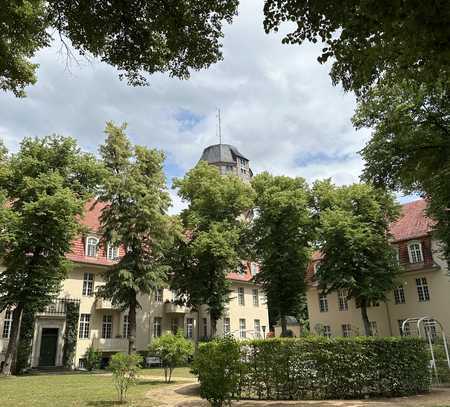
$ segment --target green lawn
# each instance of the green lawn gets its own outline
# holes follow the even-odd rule
[[[116,393],[111,375],[81,373],[67,374],[37,375],[14,377],[0,377],[0,407],[86,407],[90,406],[105,407],[117,405]],[[157,407],[155,403],[146,398],[146,393],[158,386],[165,386],[165,384],[156,378],[163,375],[163,369],[143,369],[142,376],[154,376],[155,379],[147,378],[140,380],[137,385],[131,387],[129,391],[128,405],[135,407]],[[175,382],[177,377],[191,377],[188,368],[175,369]]]

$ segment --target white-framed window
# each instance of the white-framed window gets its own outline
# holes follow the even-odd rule
[[[103,316],[102,327],[102,338],[107,339],[113,338],[112,337],[112,315],[105,315]]]
[[[320,312],[328,312],[328,300],[326,295],[324,294],[319,294],[319,308]]]
[[[342,324],[342,336],[345,337],[350,337],[351,335],[351,325],[349,324]]]
[[[160,317],[154,317],[153,320],[153,337],[160,337],[162,334],[162,318]]]
[[[408,243],[408,249],[409,259],[410,263],[414,264],[415,263],[419,263],[423,262],[423,259],[422,246],[421,242],[415,241]]]
[[[174,302],[177,300],[178,295],[177,291],[173,290],[171,290],[171,297],[172,295],[171,301]]]
[[[110,244],[108,244],[107,247],[107,258],[110,260],[114,260],[118,259],[119,255],[119,248]]]
[[[239,328],[240,338],[246,338],[246,320],[244,319],[239,319]]]
[[[192,339],[193,337],[194,322],[193,318],[187,318],[186,321],[186,336],[188,339]]]
[[[323,325],[323,336],[329,338],[331,337],[331,327],[328,325]]]
[[[154,301],[157,303],[162,303],[163,301],[163,289],[161,288],[156,289],[156,290],[154,294]]]
[[[400,264],[400,251],[399,246],[394,246],[394,248],[397,264]]]
[[[92,273],[88,273],[88,272],[83,274],[83,280],[82,295],[85,296],[92,296],[93,294],[94,280],[94,274]]]
[[[230,318],[226,317],[223,320],[223,329],[224,335],[229,335],[231,331],[231,329]]]
[[[403,285],[399,285],[401,286],[397,286],[394,290],[394,298],[395,304],[403,304],[406,302],[404,289]]]
[[[123,318],[123,338],[128,338],[129,336],[129,317],[128,315],[124,315]]]
[[[80,314],[79,333],[79,338],[82,339],[89,339],[90,335],[90,314]]]
[[[203,318],[202,320],[203,324],[203,337],[206,338],[208,337],[208,320],[207,318]]]
[[[78,368],[81,369],[85,369],[86,367],[86,359],[84,358],[80,358],[78,364]]]
[[[313,265],[314,276],[315,274],[316,276],[318,269],[319,271],[320,265],[320,261],[316,261]]]
[[[253,305],[257,307],[259,306],[259,290],[257,289],[252,289]]]
[[[376,321],[371,321],[369,322],[370,324],[372,335],[373,336],[378,336],[378,329]]]
[[[424,322],[424,327],[427,334],[433,342],[434,342],[437,337],[437,328],[436,330],[437,325],[435,321],[431,319],[426,319],[422,322]]]
[[[171,321],[171,331],[175,336],[178,332],[179,326],[179,319],[177,318],[172,318]]]
[[[252,276],[256,276],[258,272],[258,267],[257,263],[253,262],[250,263],[251,274]]]
[[[348,311],[348,305],[347,292],[348,291],[340,289],[342,290],[338,290],[338,295],[339,311]]]
[[[88,236],[86,239],[86,245],[85,250],[86,256],[91,257],[96,257],[97,255],[98,246],[99,240],[98,238],[92,236]]]
[[[409,336],[411,335],[410,326],[409,322],[404,325],[404,330],[403,327],[404,319],[400,319],[399,321],[398,319],[398,324],[399,332],[400,336]]]
[[[255,319],[254,322],[254,326],[255,338],[261,338],[261,326],[260,321],[259,319]]]
[[[243,287],[238,287],[237,292],[238,290],[238,304],[244,306],[245,304],[245,291]]]
[[[2,335],[3,338],[7,339],[9,338],[11,333],[12,321],[13,311],[10,309],[6,309],[4,319]]]
[[[416,278],[416,284],[419,302],[426,302],[430,300],[430,296],[428,287],[427,280],[424,276],[420,278]]]

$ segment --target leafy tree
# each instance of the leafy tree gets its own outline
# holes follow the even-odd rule
[[[360,102],[353,120],[356,128],[369,127],[374,128],[372,138],[361,152],[365,162],[363,178],[379,186],[383,186],[409,193],[418,193],[424,195],[429,203],[428,214],[437,221],[436,228],[437,236],[443,243],[445,256],[450,260],[450,184],[444,181],[450,178],[450,89],[448,82],[437,80],[434,84],[430,85],[404,81],[394,85],[382,84],[374,88]]]
[[[110,300],[122,309],[128,309],[129,333],[129,353],[135,352],[136,322],[136,311],[140,306],[137,295],[149,295],[166,282],[169,269],[165,261],[165,255],[172,243],[176,225],[167,213],[170,202],[163,170],[164,154],[156,149],[151,149],[141,146],[132,146],[125,133],[126,125],[119,127],[107,122],[106,131],[107,137],[104,145],[99,148],[107,174],[104,183],[104,188],[100,199],[107,204],[100,216],[102,240],[112,246],[126,249],[122,258],[102,275],[106,284],[99,288],[98,295]]]
[[[173,77],[188,78],[191,70],[200,70],[222,59],[221,47],[222,29],[223,22],[231,23],[234,16],[237,12],[238,0],[207,0],[199,2],[180,0],[176,2],[141,0],[131,2],[115,0],[107,2],[100,0],[85,1],[57,0],[31,0],[25,1],[8,0],[3,2],[0,23],[2,30],[0,37],[0,89],[14,91],[16,96],[25,96],[24,87],[36,81],[35,72],[38,66],[29,60],[39,50],[50,45],[52,39],[51,32],[56,32],[70,57],[71,53],[68,42],[82,55],[91,55],[115,67],[122,72],[119,76],[127,78],[131,85],[141,85],[146,83],[144,73],[167,72]]]
[[[260,271],[256,277],[256,281],[261,284],[267,296],[268,304],[273,318],[281,320],[282,335],[286,337],[287,331],[286,315],[296,314],[304,298],[306,288],[305,281],[305,271],[309,262],[311,251],[311,245],[314,240],[315,227],[310,208],[311,197],[308,185],[303,178],[291,178],[284,176],[273,176],[267,173],[262,173],[253,178],[252,185],[256,192],[255,208],[257,215],[254,220],[251,234],[254,239],[254,253],[260,264]]]
[[[91,345],[86,351],[84,356],[85,362],[85,368],[90,372],[100,367],[101,358],[101,354],[102,353],[97,350]]]
[[[222,316],[225,305],[229,300],[229,283],[226,278],[230,270],[236,270],[239,264],[240,244],[242,234],[246,227],[245,212],[252,208],[254,193],[250,185],[233,175],[222,176],[217,168],[209,165],[202,160],[197,166],[189,171],[184,178],[174,180],[174,188],[179,188],[178,193],[180,197],[188,203],[188,208],[182,211],[181,217],[184,228],[187,232],[185,236],[179,238],[175,246],[177,253],[172,258],[173,277],[171,281],[171,287],[179,292],[179,300],[198,310],[201,304],[207,305],[211,318],[212,334],[215,334],[217,320]]]
[[[367,184],[355,184],[350,186],[336,187],[328,181],[321,181],[315,183],[314,188],[316,208],[320,223],[318,239],[323,256],[316,274],[320,289],[324,294],[339,290],[346,290],[348,300],[353,298],[360,309],[366,335],[372,335],[367,309],[371,304],[386,300],[386,293],[394,288],[400,271],[395,252],[389,241],[389,224],[398,217],[398,208],[391,193],[375,188]]]
[[[135,384],[138,378],[140,370],[140,366],[143,360],[142,356],[135,354],[128,355],[118,352],[111,357],[109,368],[112,371],[113,379],[118,395],[118,399],[119,403],[125,403],[129,387]]]
[[[85,201],[98,185],[100,174],[96,160],[92,155],[81,152],[74,139],[57,136],[50,136],[39,139],[26,138],[22,142],[18,152],[8,156],[3,149],[0,170],[0,186],[2,208],[0,212],[0,254],[5,268],[0,275],[0,312],[8,307],[13,307],[13,316],[10,339],[6,353],[3,373],[8,374],[15,371],[16,350],[24,308],[39,309],[50,303],[59,292],[61,282],[65,277],[70,264],[65,260],[65,254],[70,251],[72,239],[81,231],[76,218],[82,214]]]
[[[443,0],[433,2],[377,0],[370,1],[354,0],[344,2],[336,0],[318,0],[314,1],[300,0],[267,0],[264,7],[265,17],[264,25],[266,32],[277,31],[284,22],[294,23],[294,29],[283,37],[283,43],[300,44],[307,40],[315,43],[320,40],[324,45],[318,62],[324,63],[332,59],[331,77],[334,83],[341,82],[345,89],[363,93],[374,83],[383,78],[388,77],[397,81],[406,78],[413,79],[418,82],[433,83],[438,76],[448,77],[450,64],[450,2]]]
[[[166,383],[170,383],[173,371],[177,367],[187,363],[193,352],[193,343],[184,337],[180,330],[176,335],[169,333],[153,340],[149,346],[149,351],[154,355],[160,358],[164,369],[165,379]]]

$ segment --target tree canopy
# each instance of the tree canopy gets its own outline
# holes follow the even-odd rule
[[[403,191],[407,193],[419,193],[427,198],[429,205],[428,214],[437,221],[436,230],[439,237],[444,243],[445,256],[450,259],[450,213],[449,208],[450,190],[447,180],[450,174],[450,89],[445,81],[436,80],[434,84],[420,84],[416,82],[404,81],[394,84],[381,84],[370,91],[360,102],[353,120],[356,128],[369,127],[373,128],[372,137],[361,152],[365,162],[363,178],[377,185]]]
[[[226,278],[227,274],[238,269],[240,262],[240,246],[242,234],[247,224],[244,214],[252,208],[254,195],[251,186],[234,175],[222,176],[217,168],[201,161],[182,178],[174,180],[173,186],[178,189],[179,196],[188,203],[188,207],[180,213],[186,235],[178,241],[175,247],[176,255],[172,258],[174,271],[171,286],[186,303],[196,308],[203,304],[207,305],[211,318],[213,335],[215,331],[216,321],[222,316],[225,306],[229,299],[229,283]]]
[[[319,284],[319,289],[325,294],[334,291],[343,290],[347,299],[355,299],[356,306],[360,307],[366,335],[372,335],[367,309],[371,304],[386,300],[386,294],[394,288],[400,271],[395,252],[389,241],[389,226],[398,216],[398,208],[392,194],[381,189],[377,189],[367,184],[356,184],[348,186],[336,187],[328,181],[317,181],[313,187],[315,198],[315,209],[319,222],[319,231],[318,240],[322,258],[316,272],[316,278]]]
[[[311,254],[311,245],[315,238],[315,228],[311,210],[311,194],[307,184],[303,178],[291,178],[284,176],[273,176],[267,173],[262,173],[253,178],[252,185],[256,192],[255,209],[256,215],[250,232],[254,254],[260,265],[260,271],[256,277],[256,281],[261,284],[266,294],[272,319],[281,319],[282,335],[286,335],[287,330],[286,321],[286,315],[297,315],[304,299],[306,288],[305,272],[309,263]]]
[[[324,47],[318,60],[322,63],[332,60],[331,76],[334,83],[342,83],[344,89],[363,93],[373,84],[386,77],[401,79],[407,78],[422,82],[432,83],[438,76],[448,77],[450,66],[450,4],[447,0],[424,2],[419,0],[407,1],[375,0],[371,1],[353,0],[343,2],[336,0],[295,1],[291,0],[266,0],[264,8],[265,15],[264,25],[266,32],[275,31],[285,24],[290,32],[284,36],[283,43],[301,44],[305,41],[315,42],[322,41]]]
[[[39,139],[27,138],[23,140],[17,153],[8,155],[2,150],[2,160],[0,168],[0,189],[2,196],[0,216],[1,225],[0,243],[2,262],[5,268],[0,275],[0,312],[7,307],[14,308],[10,340],[5,358],[4,372],[8,374],[13,370],[18,336],[20,329],[21,317],[25,307],[37,310],[50,303],[59,292],[61,282],[65,278],[69,265],[65,258],[65,254],[70,251],[72,239],[81,231],[77,217],[82,215],[85,201],[96,189],[100,180],[100,173],[95,156],[81,152],[74,139],[57,136],[50,136]]]
[[[52,40],[52,33],[56,33],[69,50],[70,44],[82,55],[91,55],[117,68],[131,85],[140,85],[147,83],[145,75],[157,72],[167,72],[173,77],[188,78],[191,71],[205,68],[222,58],[221,48],[222,26],[224,22],[230,23],[237,12],[238,0],[168,1],[159,0],[113,1],[92,0],[88,1],[54,0],[6,0],[2,6],[0,21],[2,28],[0,35],[0,88],[12,92],[17,96],[25,96],[24,87],[36,82],[36,70],[38,65],[30,60],[41,49],[50,45]]]
[[[151,149],[141,146],[132,146],[125,133],[126,124],[120,127],[108,122],[105,130],[107,137],[105,143],[99,148],[106,172],[103,190],[100,198],[106,205],[100,216],[102,241],[116,248],[122,248],[125,252],[118,262],[102,274],[106,285],[100,287],[98,294],[111,300],[113,304],[124,310],[128,308],[129,336],[129,352],[135,352],[136,320],[136,309],[140,307],[138,294],[149,295],[167,282],[168,268],[165,255],[171,246],[176,228],[174,221],[167,213],[170,202],[163,170],[164,154],[156,149]]]

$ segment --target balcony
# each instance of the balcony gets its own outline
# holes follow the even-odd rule
[[[129,342],[127,338],[111,338],[107,339],[103,338],[94,338],[93,343],[94,348],[99,351],[106,352],[127,352],[129,347]]]
[[[99,298],[96,298],[96,302],[95,307],[96,305],[96,310],[118,310],[118,308],[114,306],[113,305],[110,300],[108,300],[101,298],[97,297]]]
[[[79,308],[80,303],[79,299],[62,298],[58,298],[48,305],[42,310],[35,315],[42,317],[65,317],[67,313],[70,308]]]
[[[178,305],[172,302],[168,301],[167,300],[164,304],[164,312],[167,314],[179,314],[179,315],[188,313],[190,311],[187,307]]]

